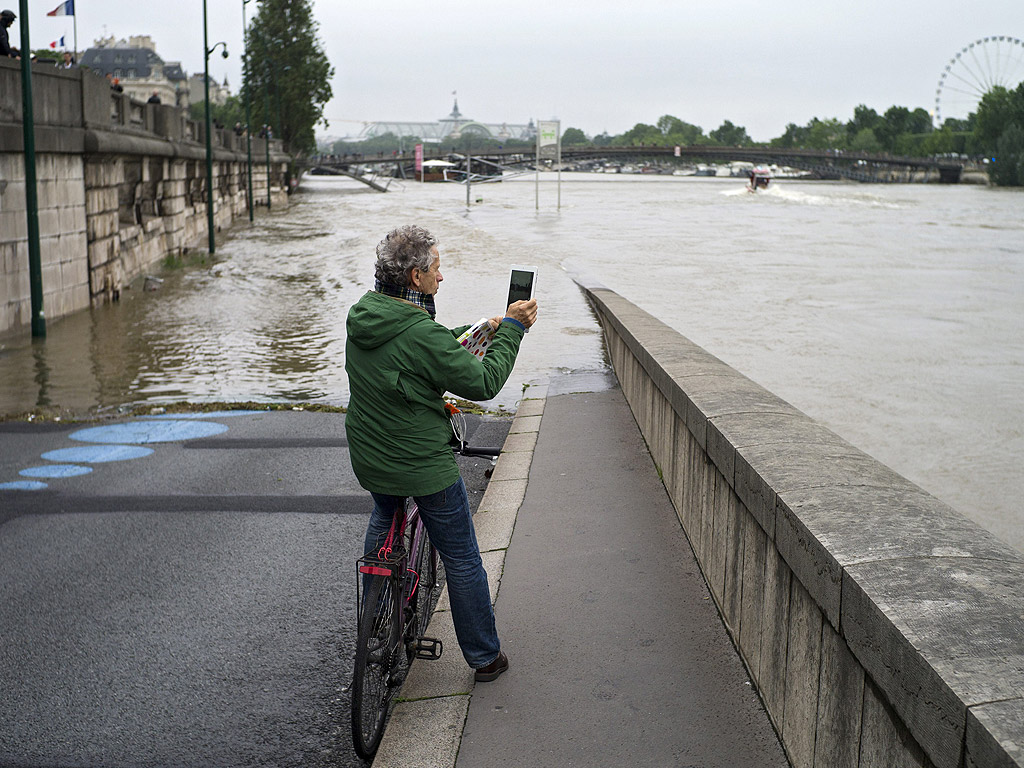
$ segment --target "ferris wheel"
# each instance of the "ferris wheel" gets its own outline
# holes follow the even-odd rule
[[[995,86],[1002,86],[1011,90],[1024,80],[1024,40],[1002,35],[982,38],[970,43],[952,57],[940,77],[936,90],[934,118],[936,127],[941,127],[943,121],[948,118],[966,119],[977,107],[982,97]]]

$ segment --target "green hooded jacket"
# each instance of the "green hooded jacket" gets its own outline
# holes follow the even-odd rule
[[[409,302],[368,291],[350,310],[347,318],[346,369],[351,393],[345,424],[352,467],[362,487],[374,493],[401,496],[420,496],[435,493],[457,482],[460,473],[449,443],[453,433],[442,399],[447,392],[469,400],[486,400],[495,397],[510,376],[524,332],[515,322],[503,322],[482,359],[466,351],[456,340],[466,327],[449,330],[433,320],[425,310]]]

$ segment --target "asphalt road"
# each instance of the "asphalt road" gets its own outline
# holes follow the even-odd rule
[[[44,490],[0,490],[0,743],[0,766],[360,766],[351,746],[347,692],[354,646],[355,567],[370,509],[369,495],[359,488],[349,466],[342,415],[299,412],[266,413],[173,420],[177,424],[219,425],[227,430],[202,437],[138,443],[154,451],[147,456],[119,461],[67,463],[92,468],[87,474],[46,479]],[[0,483],[26,480],[21,471],[64,465],[41,455],[70,448],[104,447],[98,432],[87,442],[70,437],[83,426],[0,423]],[[470,416],[470,443],[501,446],[511,420]],[[473,504],[483,495],[486,460],[460,459]]]

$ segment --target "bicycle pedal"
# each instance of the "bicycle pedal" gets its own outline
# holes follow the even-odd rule
[[[419,659],[436,660],[441,657],[443,650],[443,644],[441,640],[427,637],[423,637],[418,640],[415,649],[415,658]]]

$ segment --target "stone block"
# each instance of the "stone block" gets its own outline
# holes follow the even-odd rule
[[[518,416],[514,419],[510,430],[510,434],[529,432],[539,432],[541,416]]]
[[[517,510],[486,510],[477,512],[473,517],[473,521],[479,548],[483,552],[508,548],[515,525]]]
[[[721,474],[716,472],[712,515],[713,519],[713,528],[709,562],[705,575],[709,587],[719,607],[723,607],[724,595],[726,556],[729,547],[728,524],[733,494]]]
[[[399,702],[392,712],[382,741],[373,763],[373,768],[448,768],[455,765],[463,727],[468,712],[470,696],[460,695]]]
[[[702,455],[702,470],[700,503],[701,507],[701,521],[702,569],[706,571],[710,566],[715,545],[715,534],[714,530],[715,516],[715,494],[720,474],[715,466],[708,461],[706,455]]]
[[[741,614],[739,641],[740,650],[749,668],[756,675],[760,665],[762,623],[764,603],[764,576],[769,542],[763,531],[751,516],[747,515],[744,520],[743,529],[744,542],[742,575]]]
[[[502,453],[499,457],[491,479],[496,481],[528,479],[532,460],[532,453],[518,452],[520,453]]]
[[[473,671],[467,664],[460,650],[450,611],[434,611],[425,635],[443,641],[443,652],[441,658],[427,663],[413,663],[398,695],[398,700],[415,700],[434,697],[459,695],[471,693],[474,684]]]
[[[859,768],[874,768],[879,765],[888,768],[923,768],[926,764],[922,750],[870,680],[865,680],[859,751]]]
[[[0,178],[9,183],[24,182],[24,169],[23,154],[19,152],[17,153],[4,153],[0,154]]]
[[[524,399],[520,401],[515,415],[524,416],[539,416],[543,415],[546,399],[534,398],[529,399]]]
[[[86,229],[85,220],[85,213],[84,206],[78,206],[74,207],[64,207],[59,210],[59,223],[60,231],[65,235],[73,233],[84,233]]]
[[[861,485],[869,483],[869,479],[886,467],[837,437],[834,443],[817,443],[783,442],[741,447],[737,447],[736,466],[736,485],[737,493],[769,534],[774,536],[776,497],[797,489],[849,485]],[[893,475],[890,469],[886,477]]]
[[[0,208],[0,243],[8,243],[14,241],[23,240],[27,239],[27,218],[24,210],[17,211],[11,210],[7,210]]]
[[[61,232],[59,210],[55,208],[41,208],[38,212],[39,234],[41,238],[59,236]]]
[[[730,492],[726,506],[727,515],[723,541],[726,548],[723,611],[723,618],[738,645],[741,628],[741,608],[742,602],[745,518],[749,517],[749,513],[744,509],[735,494]]]
[[[840,635],[826,622],[823,626],[817,721],[817,732],[814,750],[814,767],[819,768],[857,768],[858,762],[864,687],[864,671]]]
[[[743,504],[770,538],[774,538],[775,532],[775,520],[776,494],[774,488],[759,475],[757,471],[738,450],[735,455],[734,485],[735,491]]]
[[[1024,697],[1010,700],[979,705],[969,709],[966,727],[965,768],[1018,768],[1024,765]]]
[[[961,762],[967,707],[1019,697],[1024,687],[1024,594],[1019,586],[1024,582],[1024,558],[1014,561],[959,557],[932,557],[863,563],[846,567],[843,580],[841,625],[849,646],[930,759],[939,768],[957,768]]]
[[[821,661],[822,615],[813,598],[794,578],[791,582],[790,613],[782,738],[794,768],[809,768],[813,765],[818,703],[818,689]]]
[[[24,218],[26,209],[26,186],[24,181],[7,181],[7,183],[0,194],[0,209],[7,212],[20,212]]]
[[[672,463],[663,468],[663,475],[668,493],[683,528],[689,534],[690,523],[685,505],[685,497],[690,480],[687,473],[694,442],[692,436],[686,426],[684,421],[677,416],[673,424],[675,448]]]
[[[528,481],[520,479],[503,481],[493,481],[489,482],[480,506],[481,509],[505,509],[518,510],[525,496]]]
[[[760,665],[757,674],[757,681],[763,702],[778,732],[782,731],[784,717],[786,676],[790,615],[790,604],[792,573],[775,548],[769,547],[766,554],[764,595],[762,620]]]
[[[535,449],[538,433],[520,433],[508,435],[502,449],[503,453],[524,452],[531,452]]]
[[[993,535],[879,463],[862,479],[865,485],[800,489],[787,492],[778,499],[776,545],[794,571],[819,603],[831,624],[838,628],[842,568],[859,562],[910,557],[958,556],[1013,561],[1020,556]]]

